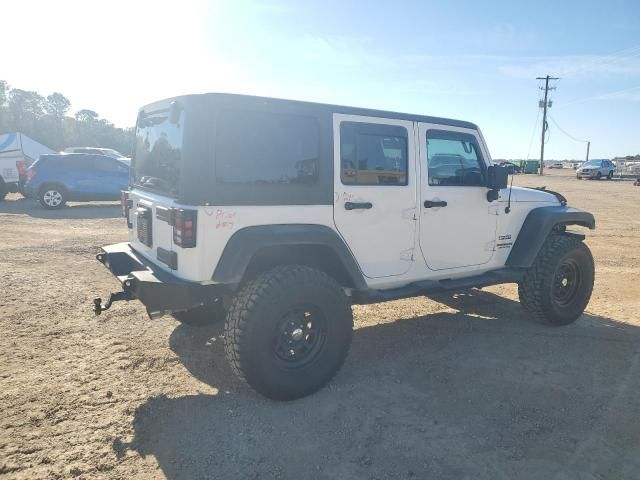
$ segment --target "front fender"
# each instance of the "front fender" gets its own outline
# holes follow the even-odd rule
[[[556,225],[577,225],[586,227],[590,229],[595,229],[595,219],[591,213],[568,206],[546,206],[536,208],[530,211],[525,220],[507,260],[506,265],[512,267],[521,267],[526,268],[532,265],[537,255],[548,236]]]

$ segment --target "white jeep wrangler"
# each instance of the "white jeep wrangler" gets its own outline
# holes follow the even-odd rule
[[[511,282],[518,283],[521,305],[538,320],[553,325],[565,325],[579,318],[591,297],[595,267],[583,235],[566,231],[567,224],[595,228],[592,214],[569,207],[561,194],[525,188],[508,189],[506,169],[493,165],[478,126],[462,121],[312,103],[223,94],[182,96],[148,105],[139,112],[129,190],[123,193],[123,212],[129,228],[129,242],[104,247],[97,257],[124,286],[104,303],[97,297],[93,304],[97,315],[117,300],[140,299],[151,317],[180,311],[187,320],[191,312],[210,308],[212,317],[226,311],[224,340],[226,354],[234,371],[255,390],[272,399],[292,399],[308,395],[325,385],[340,368],[350,347],[353,323],[351,305]]]

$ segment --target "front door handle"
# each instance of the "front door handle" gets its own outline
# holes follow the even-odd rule
[[[446,201],[430,201],[428,200],[424,202],[424,207],[427,208],[444,207],[448,206]]]
[[[371,209],[373,205],[369,202],[345,202],[344,207],[346,210],[363,209]]]

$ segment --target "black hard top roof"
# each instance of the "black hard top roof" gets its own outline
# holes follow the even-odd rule
[[[217,97],[231,102],[235,100],[244,103],[254,101],[264,103],[291,104],[295,104],[299,106],[306,106],[310,109],[327,111],[332,113],[336,113],[396,119],[428,123],[431,123],[477,130],[477,125],[471,122],[453,119],[388,111],[310,102],[257,96],[213,92],[211,93],[179,96],[159,101],[145,106],[140,110],[153,110],[161,104],[166,105],[166,102],[183,98],[188,98],[196,100],[199,97]]]

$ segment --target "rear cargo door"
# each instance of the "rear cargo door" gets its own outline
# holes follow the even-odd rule
[[[130,221],[132,225],[131,240],[133,247],[155,262],[171,268],[171,259],[175,257],[173,242],[173,211],[179,192],[182,157],[184,111],[172,112],[172,103],[156,104],[153,109],[140,115],[136,129],[136,145],[135,154],[131,167],[132,191],[130,195],[131,202]]]

